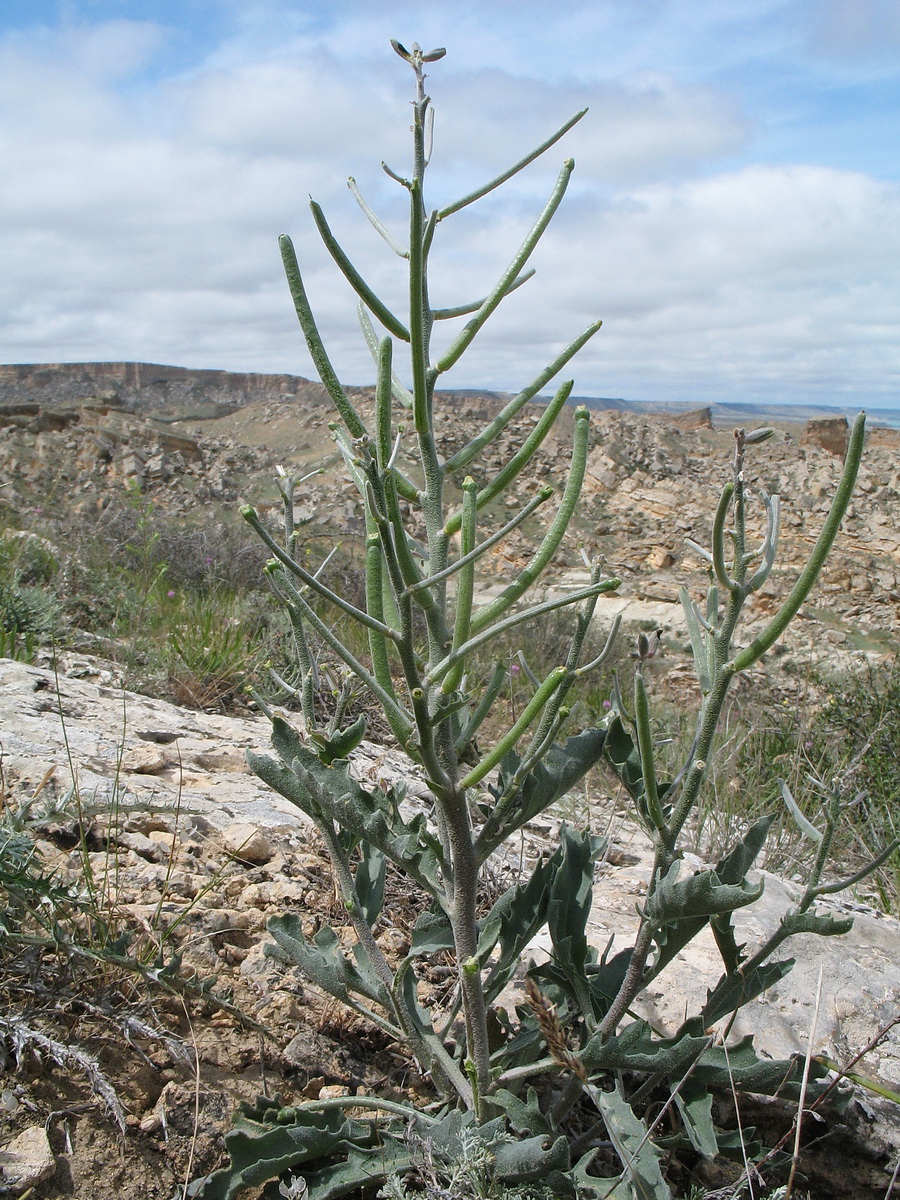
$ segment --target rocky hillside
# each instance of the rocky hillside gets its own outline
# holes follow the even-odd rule
[[[327,430],[334,413],[321,385],[293,376],[240,376],[134,364],[93,364],[63,371],[47,367],[0,367],[0,503],[14,525],[34,510],[99,513],[129,488],[175,519],[229,519],[245,499],[274,511],[273,467],[279,462],[301,474],[323,465],[326,471],[299,488],[297,515],[334,537],[363,532],[360,500]],[[674,417],[603,410],[592,414],[592,442],[583,499],[567,548],[555,565],[559,587],[584,579],[579,548],[601,556],[624,584],[602,607],[608,617],[624,608],[628,617],[662,626],[676,648],[684,640],[677,595],[680,584],[701,589],[704,577],[684,538],[706,542],[717,495],[730,470],[731,428],[717,428],[708,409]],[[790,643],[823,657],[890,652],[900,635],[900,430],[871,429],[857,492],[835,551]],[[784,507],[782,554],[766,591],[754,603],[760,620],[790,585],[819,530],[840,469],[847,424],[842,420],[780,425],[777,437],[753,450],[750,483],[782,496]],[[572,410],[567,411],[509,497],[487,519],[506,518],[545,482],[563,483],[569,454]],[[504,400],[494,394],[446,393],[439,397],[438,435],[448,457],[499,410]],[[486,562],[487,588],[524,561],[553,512],[552,500]],[[515,453],[540,416],[540,405],[527,405],[499,440],[470,468],[480,481],[488,478]],[[372,391],[353,388],[353,399],[364,415],[371,414]],[[413,472],[411,438],[399,461]]]

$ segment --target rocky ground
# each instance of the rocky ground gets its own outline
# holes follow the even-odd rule
[[[237,1100],[279,1091],[287,1101],[359,1088],[402,1094],[423,1085],[379,1034],[347,1016],[264,950],[266,918],[296,908],[312,932],[320,922],[340,921],[325,863],[301,819],[246,771],[244,754],[267,743],[265,721],[197,712],[124,691],[115,664],[70,653],[55,668],[0,662],[0,802],[8,813],[30,811],[39,853],[62,887],[89,878],[104,919],[148,974],[181,955],[181,975],[201,986],[216,978],[211,995],[161,988],[129,967],[57,953],[47,946],[19,947],[4,978],[0,1030],[9,1055],[0,1093],[0,1185],[41,1198],[90,1195],[96,1200],[167,1200],[221,1160],[222,1131]],[[141,407],[117,394],[52,396],[0,405],[0,503],[24,525],[35,517],[100,516],[122,495],[140,496],[176,520],[224,518],[246,499],[274,515],[272,472],[278,462],[301,474],[321,465],[327,471],[299,489],[297,515],[334,538],[362,532],[359,500],[327,434],[330,410],[314,384],[297,396],[278,389],[231,404],[218,393]],[[601,622],[622,611],[640,627],[662,626],[670,679],[689,675],[677,587],[702,588],[704,575],[683,539],[706,540],[718,489],[728,476],[732,437],[701,413],[677,419],[595,412],[587,484],[574,535],[554,571],[553,587],[569,587],[584,578],[578,549],[602,556],[623,585],[602,607]],[[800,691],[810,667],[837,672],[896,651],[900,634],[900,435],[875,429],[871,434],[856,496],[820,586],[774,659],[782,692]],[[804,1046],[815,1023],[817,1051],[845,1064],[900,1013],[900,930],[892,919],[861,909],[852,939],[797,941],[798,969],[749,1018],[773,1055]],[[841,428],[783,426],[775,438],[754,450],[751,483],[784,497],[783,557],[750,616],[761,621],[786,591],[816,537],[840,468]],[[900,1145],[891,1104],[862,1091],[844,1116],[827,1116],[818,1150],[807,1163],[816,1197],[883,1197]],[[592,926],[598,944],[630,934],[648,865],[648,847],[607,782],[595,782],[587,808],[611,847],[597,881]],[[703,946],[690,963],[674,963],[648,1014],[665,1026],[708,981]],[[527,479],[492,519],[508,517],[541,483],[565,478],[571,413],[536,455]],[[438,429],[448,457],[500,406],[495,397],[448,396]],[[524,561],[542,526],[535,521],[486,562],[482,595]],[[477,469],[487,478],[519,448],[540,414],[528,406]],[[900,1088],[900,1042],[893,1028],[863,1064],[888,1090]],[[745,931],[753,939],[792,901],[791,884],[772,878]],[[403,953],[417,898],[398,895],[379,937],[392,953]],[[390,750],[368,744],[356,767],[370,781],[415,773]],[[538,822],[528,832],[525,855],[541,854],[554,826]],[[769,1107],[749,1115],[771,1132],[784,1118]],[[419,984],[428,993],[445,985],[438,969]],[[817,1016],[813,1011],[820,966],[826,983]],[[354,400],[368,412],[372,395],[357,389]],[[516,864],[497,864],[498,887]]]
[[[321,466],[325,471],[298,487],[296,515],[319,538],[342,540],[363,533],[360,498],[329,436],[332,411],[319,386],[302,381],[302,392],[218,407],[219,415],[202,420],[155,415],[150,398],[140,411],[124,408],[115,392],[75,404],[48,401],[0,405],[0,504],[21,523],[64,516],[98,517],[123,494],[140,495],[175,520],[234,520],[239,504],[248,501],[277,521],[273,468],[280,463],[300,476]],[[705,574],[684,540],[707,541],[718,492],[730,473],[732,430],[711,428],[708,409],[679,417],[634,416],[616,411],[593,412],[587,481],[571,535],[553,567],[554,583],[563,586],[583,580],[580,551],[601,556],[623,584],[601,608],[610,617],[627,605],[633,618],[661,625],[675,645],[685,638],[677,597],[680,584],[702,590]],[[844,671],[852,654],[888,654],[900,638],[900,430],[871,429],[858,486],[840,537],[815,593],[786,639],[794,654]],[[773,439],[753,449],[747,471],[748,483],[783,498],[782,542],[778,562],[765,590],[754,598],[749,615],[761,621],[790,586],[818,534],[840,471],[846,429],[826,421],[805,426],[782,425]],[[487,520],[508,519],[543,483],[563,484],[568,460],[572,413],[568,409],[517,484]],[[497,398],[447,394],[437,412],[441,451],[448,457],[501,407]],[[483,562],[485,588],[521,564],[554,513],[553,499]],[[495,444],[469,468],[478,480],[487,479],[518,450],[540,416],[539,405],[527,405]],[[368,389],[349,389],[364,416],[371,413],[372,397]],[[412,471],[409,442],[401,447],[400,465]],[[763,511],[751,508],[751,524],[759,531]],[[196,395],[183,408],[202,404]]]
[[[0,1104],[0,1182],[30,1170],[21,1182],[35,1197],[92,1196],[98,1200],[167,1200],[222,1160],[222,1134],[238,1101],[277,1092],[288,1102],[361,1090],[403,1097],[422,1089],[409,1064],[380,1034],[320,995],[292,968],[265,954],[267,917],[296,910],[308,936],[329,921],[352,943],[317,842],[301,815],[247,772],[243,755],[268,744],[265,720],[205,714],[120,690],[108,664],[70,654],[52,670],[0,660],[3,806],[28,815],[37,850],[58,884],[81,888],[88,877],[97,908],[113,933],[130,937],[125,953],[142,964],[143,974],[101,956],[93,964],[50,948],[19,946],[6,963],[0,1031],[9,1054]],[[880,1088],[900,1089],[900,1036],[892,1023],[900,1014],[900,923],[859,905],[841,904],[857,918],[854,931],[842,939],[795,938],[796,970],[748,1012],[737,1032],[752,1032],[773,1057],[805,1049],[813,1028],[813,1052],[844,1064],[885,1031],[862,1065]],[[817,1131],[822,1141],[805,1165],[818,1197],[881,1197],[900,1147],[896,1106],[862,1089],[844,1113],[828,1112]],[[609,849],[598,872],[589,929],[597,946],[632,936],[652,857],[647,837],[633,825],[609,781],[595,780],[589,806],[594,827],[609,836]],[[645,1015],[660,1029],[675,1026],[717,976],[715,948],[702,942],[675,960],[647,998]],[[366,742],[354,758],[356,774],[368,784],[405,778],[414,804],[425,787],[398,753]],[[791,885],[767,875],[764,901],[745,912],[738,931],[752,944],[762,939],[796,897]],[[490,872],[496,888],[508,886],[521,865],[550,850],[559,813],[532,823],[522,847]],[[378,941],[391,956],[405,953],[418,899],[400,889],[385,907]],[[439,961],[419,981],[421,998],[439,997],[447,977]],[[187,986],[148,982],[177,952]],[[791,1113],[768,1106],[752,1117],[772,1131],[788,1128]],[[711,1187],[718,1176],[699,1172]]]

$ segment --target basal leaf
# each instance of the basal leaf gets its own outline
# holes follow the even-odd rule
[[[757,820],[746,833],[744,837],[715,867],[715,872],[722,884],[738,884],[746,878],[763,846],[773,819],[770,815]]]
[[[305,1111],[302,1106],[286,1112],[287,1120],[279,1124],[277,1109],[268,1108],[268,1119],[258,1120],[244,1114],[236,1117],[234,1127],[224,1136],[231,1163],[207,1177],[196,1194],[199,1200],[233,1200],[248,1187],[258,1187],[288,1170],[298,1171],[304,1164],[358,1149],[365,1151],[376,1139],[374,1123],[351,1120],[341,1110]],[[382,1148],[378,1145],[373,1152],[376,1157]]]
[[[618,715],[614,715],[610,720],[603,750],[604,756],[633,799],[642,797],[644,789],[639,749]]]
[[[838,936],[849,932],[853,926],[853,917],[840,918],[830,913],[806,912],[802,913],[794,912],[788,912],[781,918],[781,925],[791,936],[802,933],[813,933],[823,936]]]
[[[606,739],[603,749],[603,755],[634,801],[645,824],[652,832],[655,828],[646,805],[644,781],[639,748],[617,713],[609,719]],[[657,780],[657,796],[662,802],[670,790],[671,783]]]
[[[493,1172],[497,1180],[503,1184],[514,1185],[543,1181],[550,1173],[566,1171],[570,1165],[569,1143],[566,1137],[558,1136],[548,1143],[547,1135],[542,1133],[536,1136],[500,1141],[492,1147],[494,1158]]]
[[[337,1200],[341,1197],[372,1193],[371,1189],[385,1182],[389,1176],[396,1174],[402,1177],[414,1167],[414,1155],[407,1143],[391,1137],[382,1139],[379,1144],[363,1149],[350,1147],[344,1160],[305,1173],[303,1177],[307,1185],[307,1200]],[[264,1199],[282,1200],[284,1193],[270,1183],[264,1193]]]
[[[449,918],[442,912],[437,913],[428,911],[420,914],[416,920],[412,930],[411,938],[410,957],[416,957],[454,949],[454,940]]]
[[[645,911],[647,920],[657,927],[695,917],[706,917],[729,912],[752,903],[762,895],[764,885],[762,881],[755,885],[744,880],[734,884],[722,884],[714,871],[708,870],[698,872],[681,880],[677,879],[681,865],[677,860],[664,878],[660,880],[648,900]]]
[[[491,1102],[504,1110],[511,1127],[520,1134],[536,1136],[541,1135],[545,1136],[551,1132],[551,1127],[541,1110],[538,1095],[534,1088],[528,1087],[524,1100],[503,1088],[492,1093]]]
[[[547,907],[547,921],[552,947],[552,968],[565,982],[566,990],[584,1014],[593,1012],[586,968],[596,954],[588,945],[585,930],[591,909],[594,862],[603,842],[587,833],[577,833],[565,824],[560,830],[560,862],[552,880]]]
[[[345,1001],[350,993],[356,993],[383,1005],[387,999],[383,987],[372,972],[359,970],[345,955],[338,937],[330,927],[326,926],[319,930],[311,943],[303,936],[301,919],[293,912],[279,917],[271,917],[267,923],[267,929],[273,936],[280,950],[314,982],[335,997]]]
[[[604,1017],[618,993],[626,975],[632,957],[633,947],[627,947],[608,959],[605,953],[598,964],[588,964],[587,968],[588,982],[594,1006],[595,1015],[599,1018]]]
[[[803,1073],[804,1057],[799,1055],[787,1060],[771,1060],[759,1058],[753,1045],[753,1037],[747,1036],[726,1050],[719,1044],[710,1045],[704,1052],[692,1075],[693,1080],[710,1088],[722,1088],[728,1090],[733,1086],[740,1090],[770,1095],[777,1093],[787,1099],[796,1099],[799,1093],[799,1082]],[[827,1069],[815,1060],[810,1063],[810,1095],[816,1095],[815,1083],[828,1075]]]
[[[661,1167],[661,1153],[647,1135],[647,1128],[627,1103],[617,1083],[613,1091],[603,1091],[598,1088],[592,1089],[592,1097],[600,1110],[610,1138],[623,1166],[623,1183],[627,1178],[634,1200],[671,1200],[671,1193],[663,1177]]]
[[[712,1115],[713,1096],[709,1090],[690,1079],[685,1082],[676,1095],[675,1100],[687,1136],[694,1149],[706,1159],[713,1159],[717,1155],[719,1147],[718,1137]]]
[[[323,764],[328,766],[339,760],[347,758],[352,751],[357,747],[365,736],[368,726],[368,720],[365,714],[360,714],[356,721],[346,728],[329,737],[322,735],[312,735],[318,746],[318,755]]]

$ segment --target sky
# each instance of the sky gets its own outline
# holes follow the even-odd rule
[[[398,242],[406,238],[406,192],[380,168],[409,173],[412,71],[390,48],[390,39],[448,49],[426,80],[435,112],[434,150],[426,181],[426,205],[442,208],[519,160],[581,107],[590,111],[566,137],[504,187],[438,225],[429,269],[432,304],[452,308],[489,293],[542,208],[566,157],[577,163],[564,203],[531,260],[536,276],[506,300],[441,386],[517,391],[596,317],[605,325],[567,370],[578,394],[656,401],[900,406],[900,4],[885,0],[416,0],[4,0],[0,16],[0,362],[146,361],[198,368],[314,375],[281,270],[276,237],[290,233],[331,359],[346,384],[372,383],[373,365],[356,319],[354,296],[322,246],[307,206],[310,196],[322,204],[335,235],[374,289],[402,314],[406,265],[368,222],[346,186],[349,175]],[[434,333],[437,354],[459,328],[447,320]]]

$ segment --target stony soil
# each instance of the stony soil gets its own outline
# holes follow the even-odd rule
[[[317,839],[290,806],[268,792],[243,765],[245,748],[266,746],[266,724],[258,718],[204,714],[116,689],[109,664],[71,654],[50,670],[0,660],[0,726],[3,730],[3,806],[13,815],[33,800],[31,829],[37,850],[59,884],[92,882],[96,906],[113,935],[129,934],[128,954],[142,962],[144,971],[21,943],[5,957],[0,1035],[7,1057],[0,1102],[0,1136],[7,1149],[46,1128],[53,1175],[35,1185],[34,1200],[62,1197],[129,1200],[168,1200],[223,1160],[223,1135],[237,1102],[276,1092],[286,1101],[372,1089],[395,1098],[427,1095],[427,1086],[401,1051],[265,951],[267,917],[295,910],[309,935],[328,922],[351,944]],[[795,938],[796,970],[748,1014],[739,1032],[755,1032],[763,1051],[777,1057],[805,1047],[811,1023],[816,1022],[815,1051],[845,1064],[900,1013],[900,923],[859,905],[842,905],[856,915],[856,929],[844,939]],[[829,1108],[813,1127],[815,1146],[803,1162],[814,1197],[880,1198],[900,1148],[900,1126],[895,1105],[861,1089],[842,1112]],[[595,829],[611,839],[597,874],[589,934],[597,946],[632,936],[652,856],[647,838],[631,822],[609,780],[596,779],[584,801]],[[658,1028],[674,1027],[716,977],[714,948],[700,943],[673,963],[646,1001],[645,1014]],[[550,852],[558,819],[569,811],[534,821],[508,861],[500,858],[488,876],[485,904],[536,856]],[[377,933],[388,956],[403,954],[422,899],[395,880]],[[396,752],[365,742],[353,769],[367,784],[406,778],[414,805],[424,789],[414,769]],[[790,885],[768,876],[764,901],[746,912],[738,933],[750,942],[761,940],[796,897]],[[893,1027],[862,1066],[881,1087],[900,1088],[900,1037]],[[790,1130],[790,1107],[749,1101],[741,1120],[759,1125],[771,1145]],[[440,1002],[448,987],[448,964],[438,958],[419,978],[420,997]],[[728,1176],[725,1167],[684,1162],[679,1176],[717,1187]],[[180,954],[179,985],[161,986],[148,976]],[[720,1098],[720,1119],[733,1123],[729,1097]],[[88,949],[98,936],[82,925],[79,941]],[[815,996],[820,966],[826,981],[817,1014]],[[72,790],[72,763],[77,764],[78,803]]]
[[[0,1094],[0,1164],[21,1133],[46,1128],[55,1174],[34,1186],[35,1200],[66,1196],[96,1200],[167,1200],[222,1159],[222,1132],[236,1101],[278,1091],[289,1103],[331,1089],[374,1088],[399,1095],[425,1087],[400,1053],[263,952],[267,916],[295,907],[310,928],[339,919],[326,867],[314,839],[284,808],[261,809],[260,791],[242,768],[244,748],[265,741],[263,723],[253,719],[239,729],[214,722],[231,721],[128,695],[125,734],[115,667],[81,655],[64,662],[58,702],[54,682],[37,686],[31,669],[5,663],[2,690],[21,699],[2,717],[2,802],[10,808],[55,796],[63,810],[37,827],[38,847],[62,883],[92,872],[103,912],[114,931],[129,932],[130,951],[153,969],[156,952],[182,954],[182,975],[215,982],[216,998],[169,992],[120,967],[21,945],[5,967],[0,1018],[7,1059]],[[299,396],[276,389],[262,399],[193,394],[169,409],[80,394],[0,406],[0,503],[21,524],[37,513],[62,535],[69,516],[97,517],[131,489],[176,519],[233,511],[243,499],[275,513],[270,478],[275,462],[304,471],[324,463],[328,473],[301,488],[297,510],[332,536],[363,531],[358,498],[327,436],[330,412],[314,384]],[[679,584],[702,588],[704,576],[683,541],[707,537],[716,493],[729,471],[731,432],[711,428],[704,413],[681,420],[596,412],[588,478],[575,536],[555,567],[554,587],[579,581],[579,542],[623,579],[618,598],[606,603],[605,620],[622,607],[637,624],[663,627],[675,687],[686,642],[676,598]],[[900,591],[900,437],[878,430],[871,435],[856,499],[818,590],[777,657],[784,696],[799,695],[809,666],[840,671],[897,650]],[[840,466],[832,430],[786,427],[754,453],[751,483],[782,494],[786,510],[781,564],[756,604],[756,619],[762,620],[791,581],[819,529]],[[891,1106],[862,1092],[843,1116],[831,1115],[815,1129],[822,1139],[804,1162],[814,1197],[883,1198],[900,1144]],[[596,936],[625,931],[639,893],[644,847],[603,789],[593,799],[604,829],[614,831]],[[899,957],[890,941],[877,945],[884,962],[861,967],[873,988],[856,1009],[882,1025],[900,1010],[900,985],[888,968]],[[448,456],[500,407],[496,398],[450,397],[441,420],[442,449]],[[563,420],[510,500],[520,505],[542,481],[565,478],[569,421]],[[140,811],[74,815],[63,806],[75,765],[82,796],[108,800],[119,778]],[[485,590],[524,561],[552,510],[504,545],[486,566]],[[540,413],[528,407],[478,468],[486,478],[518,449]],[[380,936],[393,953],[402,952],[417,900],[398,894]],[[772,1104],[745,1115],[774,1142],[789,1125],[790,1115]],[[86,1064],[29,1041],[28,1029],[94,1058],[94,1087]],[[51,737],[60,713],[85,735],[69,756]],[[874,1061],[884,1083],[898,1087],[897,1048],[890,1042]],[[840,1022],[828,1049],[843,1061],[866,1042],[860,1026],[839,1045]],[[102,1076],[121,1103],[122,1122],[95,1089]],[[12,719],[24,712],[34,724],[28,751]],[[390,757],[375,748],[367,761],[377,777]],[[446,986],[440,963],[422,991]],[[537,826],[529,835],[535,854],[548,831]],[[354,395],[365,412],[372,398],[362,389]],[[117,719],[100,719],[103,696]],[[723,1182],[707,1171],[709,1188]]]

